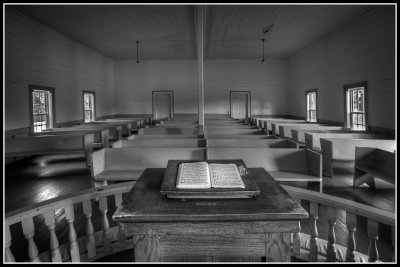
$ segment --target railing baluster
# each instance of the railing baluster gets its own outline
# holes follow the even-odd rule
[[[368,236],[370,240],[370,242],[368,250],[368,254],[369,258],[368,257],[368,262],[376,262],[379,258],[376,241],[378,240],[379,234],[379,223],[371,219],[368,219],[367,222],[367,226]]]
[[[293,234],[293,252],[295,256],[300,256],[301,238],[301,225],[299,221],[298,226],[299,224],[299,228],[298,232],[294,233]],[[293,199],[301,205],[301,199],[297,198],[295,198]]]
[[[355,262],[356,260],[355,252],[356,248],[355,238],[354,237],[354,233],[356,230],[357,222],[357,218],[355,214],[348,212],[346,214],[346,224],[348,231],[347,247],[346,260],[348,262]]]
[[[100,198],[99,199],[99,208],[102,215],[102,219],[103,239],[103,246],[104,252],[110,252],[111,250],[111,239],[109,235],[109,224],[107,216],[108,207],[107,204],[107,197],[102,197]]]
[[[318,231],[317,227],[318,211],[318,203],[316,202],[310,202],[310,209],[311,225],[310,246],[309,259],[313,262],[317,262],[318,260]]]
[[[88,259],[90,259],[96,256],[96,247],[93,227],[91,219],[92,214],[92,210],[91,199],[82,202],[83,208],[83,212],[86,218],[86,246],[88,255]]]
[[[80,258],[79,249],[78,245],[77,240],[76,232],[73,224],[74,220],[74,212],[73,205],[71,205],[65,207],[65,213],[66,219],[69,225],[69,235],[70,247],[71,261],[74,262],[80,262]]]
[[[38,256],[38,251],[37,247],[33,238],[35,233],[34,225],[33,222],[33,218],[27,218],[21,222],[22,224],[23,233],[28,241],[28,254],[31,261],[32,262],[40,262],[40,260]]]
[[[55,214],[54,210],[50,210],[50,211],[44,214],[45,222],[46,225],[50,233],[50,242],[51,254],[52,262],[62,262],[61,254],[59,248],[59,244],[55,231]]]
[[[327,261],[330,262],[336,262],[336,247],[335,243],[336,243],[335,231],[334,227],[336,223],[337,217],[337,209],[332,207],[327,207],[327,217],[329,225],[328,235],[327,250]]]
[[[118,234],[119,244],[121,248],[126,247],[126,240],[125,225],[122,223],[118,222]],[[115,197],[115,203],[117,210],[122,204],[122,194],[116,194]]]
[[[5,228],[5,234],[4,238],[5,246],[5,262],[15,262],[15,259],[11,251],[10,247],[12,243],[12,240],[9,225],[6,225]]]

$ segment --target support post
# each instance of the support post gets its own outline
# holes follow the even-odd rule
[[[204,128],[204,40],[205,10],[205,6],[198,6],[195,8],[196,28],[197,51],[198,73],[198,120],[199,134],[203,134]]]

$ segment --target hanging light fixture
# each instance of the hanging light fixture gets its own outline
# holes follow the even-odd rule
[[[264,48],[265,46],[265,38],[261,39],[263,43],[263,54],[261,62],[264,64],[265,62]]]
[[[273,24],[271,24],[263,28],[262,32],[264,36],[266,36],[268,32],[269,33],[273,26]],[[263,64],[266,63],[265,56],[265,39],[266,41],[265,37],[260,40],[263,42],[263,56],[261,61]]]
[[[136,41],[137,47],[137,51],[136,64],[138,65],[140,63],[138,53],[138,47],[139,41]]]

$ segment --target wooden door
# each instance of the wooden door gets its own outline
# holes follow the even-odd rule
[[[173,91],[153,91],[153,118],[159,120],[163,120],[174,117],[173,116]]]
[[[235,119],[243,119],[249,117],[250,117],[250,92],[248,91],[231,91],[230,101],[231,103],[231,117]]]

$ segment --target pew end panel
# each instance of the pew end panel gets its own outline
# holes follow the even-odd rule
[[[364,147],[360,147],[356,147],[354,172],[353,187],[357,187],[366,182],[370,187],[374,189],[376,188],[374,180],[376,177],[394,185],[396,184],[395,177],[395,168],[396,163],[395,156],[395,152],[391,152],[383,150],[378,148]]]
[[[83,138],[83,145],[85,152],[86,165],[89,166],[91,165],[91,159],[90,159],[92,152],[93,154],[94,142],[94,134],[85,134]]]

